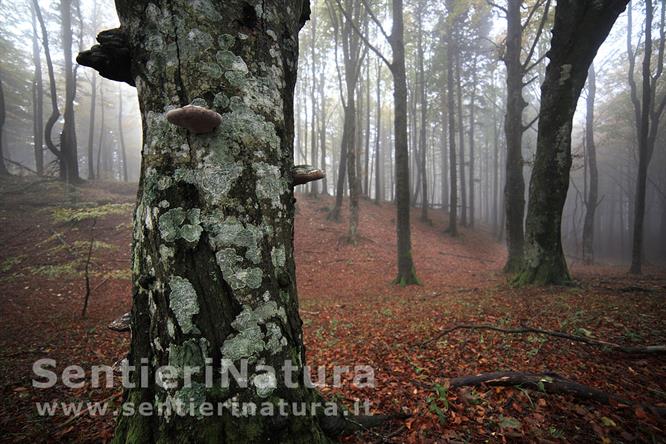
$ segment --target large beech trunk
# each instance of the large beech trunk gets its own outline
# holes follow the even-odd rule
[[[117,38],[127,37],[132,72],[129,79],[118,72],[106,74],[137,85],[142,115],[144,143],[140,187],[134,221],[132,339],[129,364],[149,366],[149,387],[129,389],[125,394],[125,402],[164,402],[170,399],[199,405],[205,401],[215,403],[234,399],[240,402],[311,402],[317,399],[316,392],[301,385],[288,389],[278,370],[277,387],[261,387],[257,362],[281,369],[287,359],[298,368],[293,379],[302,381],[304,353],[296,290],[293,250],[294,210],[291,170],[293,163],[293,100],[298,54],[298,33],[309,11],[308,1],[280,1],[160,0],[150,3],[116,0],[121,26]],[[321,442],[326,440],[315,416],[262,416],[234,417],[228,409],[218,413],[216,403],[213,416],[127,416],[119,419],[115,442]],[[169,364],[177,369],[209,363],[218,370],[222,359],[230,359],[239,369],[241,360],[249,360],[249,384],[245,389],[232,382],[230,388],[221,388],[218,371],[213,371],[215,388],[206,388],[203,374],[194,374],[191,388],[182,388],[182,374],[178,374],[176,387],[166,389],[153,383],[156,369]],[[165,111],[192,103],[221,113],[223,123],[212,133],[197,136],[166,121]]]
[[[548,65],[544,82],[541,89],[541,104],[536,157],[531,179],[526,229],[525,263],[515,283],[556,284],[568,283],[570,278],[561,243],[561,225],[562,213],[568,191],[571,162],[571,138],[572,122],[579,96],[586,80],[589,68],[599,47],[603,43],[620,13],[624,10],[629,0],[560,0],[557,4]]]

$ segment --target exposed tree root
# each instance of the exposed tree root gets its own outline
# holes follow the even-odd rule
[[[592,400],[607,405],[620,404],[631,406],[640,406],[658,416],[666,417],[666,409],[648,406],[623,399],[617,396],[564,378],[554,373],[544,373],[540,374],[516,372],[494,372],[471,376],[460,377],[449,379],[450,387],[455,388],[466,386],[478,386],[483,384],[491,386],[514,386],[539,391],[546,393],[570,395],[581,399]]]
[[[562,332],[552,331],[529,327],[511,328],[503,328],[490,325],[481,325],[459,324],[444,330],[432,338],[418,345],[422,347],[436,341],[454,331],[463,329],[470,330],[488,330],[511,334],[521,334],[530,333],[546,335],[560,338],[583,343],[587,345],[607,348],[621,353],[637,355],[650,354],[666,354],[666,345],[658,345],[644,346],[628,347],[617,344],[581,336],[567,334]]]

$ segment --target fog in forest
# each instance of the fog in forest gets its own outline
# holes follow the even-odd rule
[[[4,326],[0,336],[0,442],[191,442],[327,442],[345,435],[344,442],[664,442],[666,391],[666,304],[666,0],[77,0],[0,0],[0,312]],[[165,405],[186,399],[198,408],[207,403],[328,400],[343,413],[328,414],[316,405],[305,415],[190,415],[118,414],[127,404]],[[290,386],[259,368],[293,361],[302,380],[317,367],[347,367],[340,385]],[[204,367],[215,369],[214,383],[231,364],[244,363],[251,373],[228,386],[212,388],[202,370],[187,387],[189,367]],[[93,409],[49,414],[41,401],[99,402],[114,407],[113,414],[93,415]],[[96,364],[104,364],[116,386],[94,387],[88,379]],[[127,386],[125,368],[145,364],[149,382]],[[378,384],[365,387],[350,384],[356,368],[371,369]],[[65,365],[80,366],[81,385],[67,387]],[[176,368],[170,379],[161,374],[163,366]]]
[[[477,225],[503,240],[505,223],[503,213],[506,170],[506,137],[504,131],[506,108],[506,12],[482,0],[443,2],[407,1],[405,10],[408,105],[411,205],[447,211],[450,205],[449,113],[454,119],[458,198],[458,212],[462,225]],[[312,2],[313,16],[301,32],[299,72],[295,103],[295,161],[327,170],[328,176],[324,183],[312,185],[310,192],[335,195],[340,188],[348,196],[347,177],[342,188],[339,184],[345,106],[348,100],[345,63],[354,67],[354,152],[361,196],[381,201],[394,200],[393,102],[391,74],[378,54],[390,54],[390,46],[383,34],[390,31],[389,9],[378,1],[372,16],[360,10],[363,2],[353,1],[347,5],[356,11],[354,27],[345,26],[345,17],[334,0]],[[594,90],[589,79],[578,103],[572,134],[573,165],[562,230],[564,249],[570,261],[582,261],[585,217],[591,206],[597,207],[593,222],[595,258],[612,263],[630,262],[638,165],[636,120],[629,75],[633,63],[637,98],[641,92],[641,71],[645,31],[645,4],[635,1],[632,34],[627,35],[627,13],[622,14],[594,61]],[[3,1],[1,41],[5,122],[2,128],[4,164],[12,175],[58,175],[58,162],[41,133],[53,112],[50,94],[51,83],[44,51],[44,37],[31,2]],[[76,86],[73,111],[79,175],[83,180],[139,181],[142,122],[134,88],[108,80],[72,62]],[[522,55],[525,108],[523,114],[522,150],[526,200],[535,149],[541,84],[545,75],[553,6],[548,2],[526,3],[520,13],[530,19],[523,32]],[[658,130],[648,173],[644,237],[646,261],[661,263],[666,256],[666,131]],[[93,45],[96,32],[119,25],[113,4],[105,0],[72,2],[71,38],[74,54]],[[64,123],[66,79],[58,2],[40,1],[52,62],[59,115],[51,131],[52,143],[57,147]],[[663,52],[661,12],[657,4],[653,26],[654,111],[661,113],[659,99],[664,97],[664,82],[660,74]],[[454,109],[447,102],[447,62],[453,60]],[[593,155],[598,185],[596,204],[589,201]],[[447,48],[447,33],[455,35],[455,48]],[[366,38],[379,53],[365,45]],[[547,5],[550,15],[542,14]]]

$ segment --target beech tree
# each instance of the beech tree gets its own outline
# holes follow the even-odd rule
[[[97,46],[78,55],[79,63],[96,68],[103,77],[137,86],[143,121],[143,159],[138,200],[134,218],[132,339],[129,364],[148,366],[152,377],[160,366],[201,366],[210,359],[218,369],[222,360],[249,361],[250,385],[211,389],[203,384],[203,375],[194,375],[191,388],[153,383],[126,390],[126,402],[182,400],[192,402],[236,400],[247,402],[311,402],[319,399],[315,391],[299,384],[297,388],[288,388],[280,377],[274,386],[259,383],[263,374],[256,367],[257,362],[279,368],[288,360],[297,368],[297,380],[302,381],[305,360],[296,290],[293,247],[294,213],[293,185],[303,183],[322,174],[293,167],[293,101],[298,55],[298,32],[309,16],[309,1],[280,1],[162,0],[146,4],[125,0],[115,1],[122,27],[100,33]],[[314,415],[233,417],[227,409],[220,414],[199,418],[187,415],[168,418],[134,415],[119,419],[115,442],[324,442],[331,425]],[[174,379],[182,383],[182,372]],[[138,384],[139,373],[132,374]]]
[[[655,9],[652,0],[646,0],[643,59],[641,71],[642,77],[641,97],[635,79],[636,53],[632,47],[632,12],[630,6],[628,14],[627,48],[629,60],[629,81],[631,92],[631,99],[634,110],[636,130],[638,141],[638,169],[635,194],[634,211],[632,252],[630,272],[634,274],[641,274],[644,250],[643,245],[646,203],[648,172],[649,165],[652,159],[661,117],[666,107],[666,94],[657,94],[664,67],[664,58],[666,46],[666,6],[662,0],[661,17],[659,27],[659,42],[657,48],[657,55],[656,68],[653,68],[653,51],[652,30]]]
[[[536,158],[531,177],[526,229],[525,261],[522,270],[516,277],[516,283],[557,284],[569,283],[570,277],[561,244],[561,228],[562,214],[568,190],[571,164],[571,135],[573,119],[579,97],[586,80],[589,68],[599,48],[607,37],[618,16],[626,7],[629,0],[561,0],[557,2],[551,47],[548,53],[549,62],[541,89],[541,101]]]

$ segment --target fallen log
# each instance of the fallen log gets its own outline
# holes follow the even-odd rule
[[[623,399],[618,396],[564,378],[555,373],[528,373],[507,371],[503,372],[486,373],[472,376],[456,377],[449,380],[449,387],[456,388],[467,386],[477,387],[481,385],[496,386],[512,386],[552,394],[570,395],[580,399],[590,400],[609,405],[618,404],[629,406],[638,406],[659,416],[666,417],[666,408],[653,407]]]
[[[490,325],[481,325],[459,324],[444,330],[435,336],[419,345],[421,347],[425,346],[457,330],[487,330],[510,334],[524,334],[529,333],[546,335],[583,343],[587,345],[608,348],[626,354],[662,354],[666,353],[666,345],[634,346],[624,346],[609,342],[571,334],[556,331],[552,331],[529,327],[511,328],[503,328]]]

